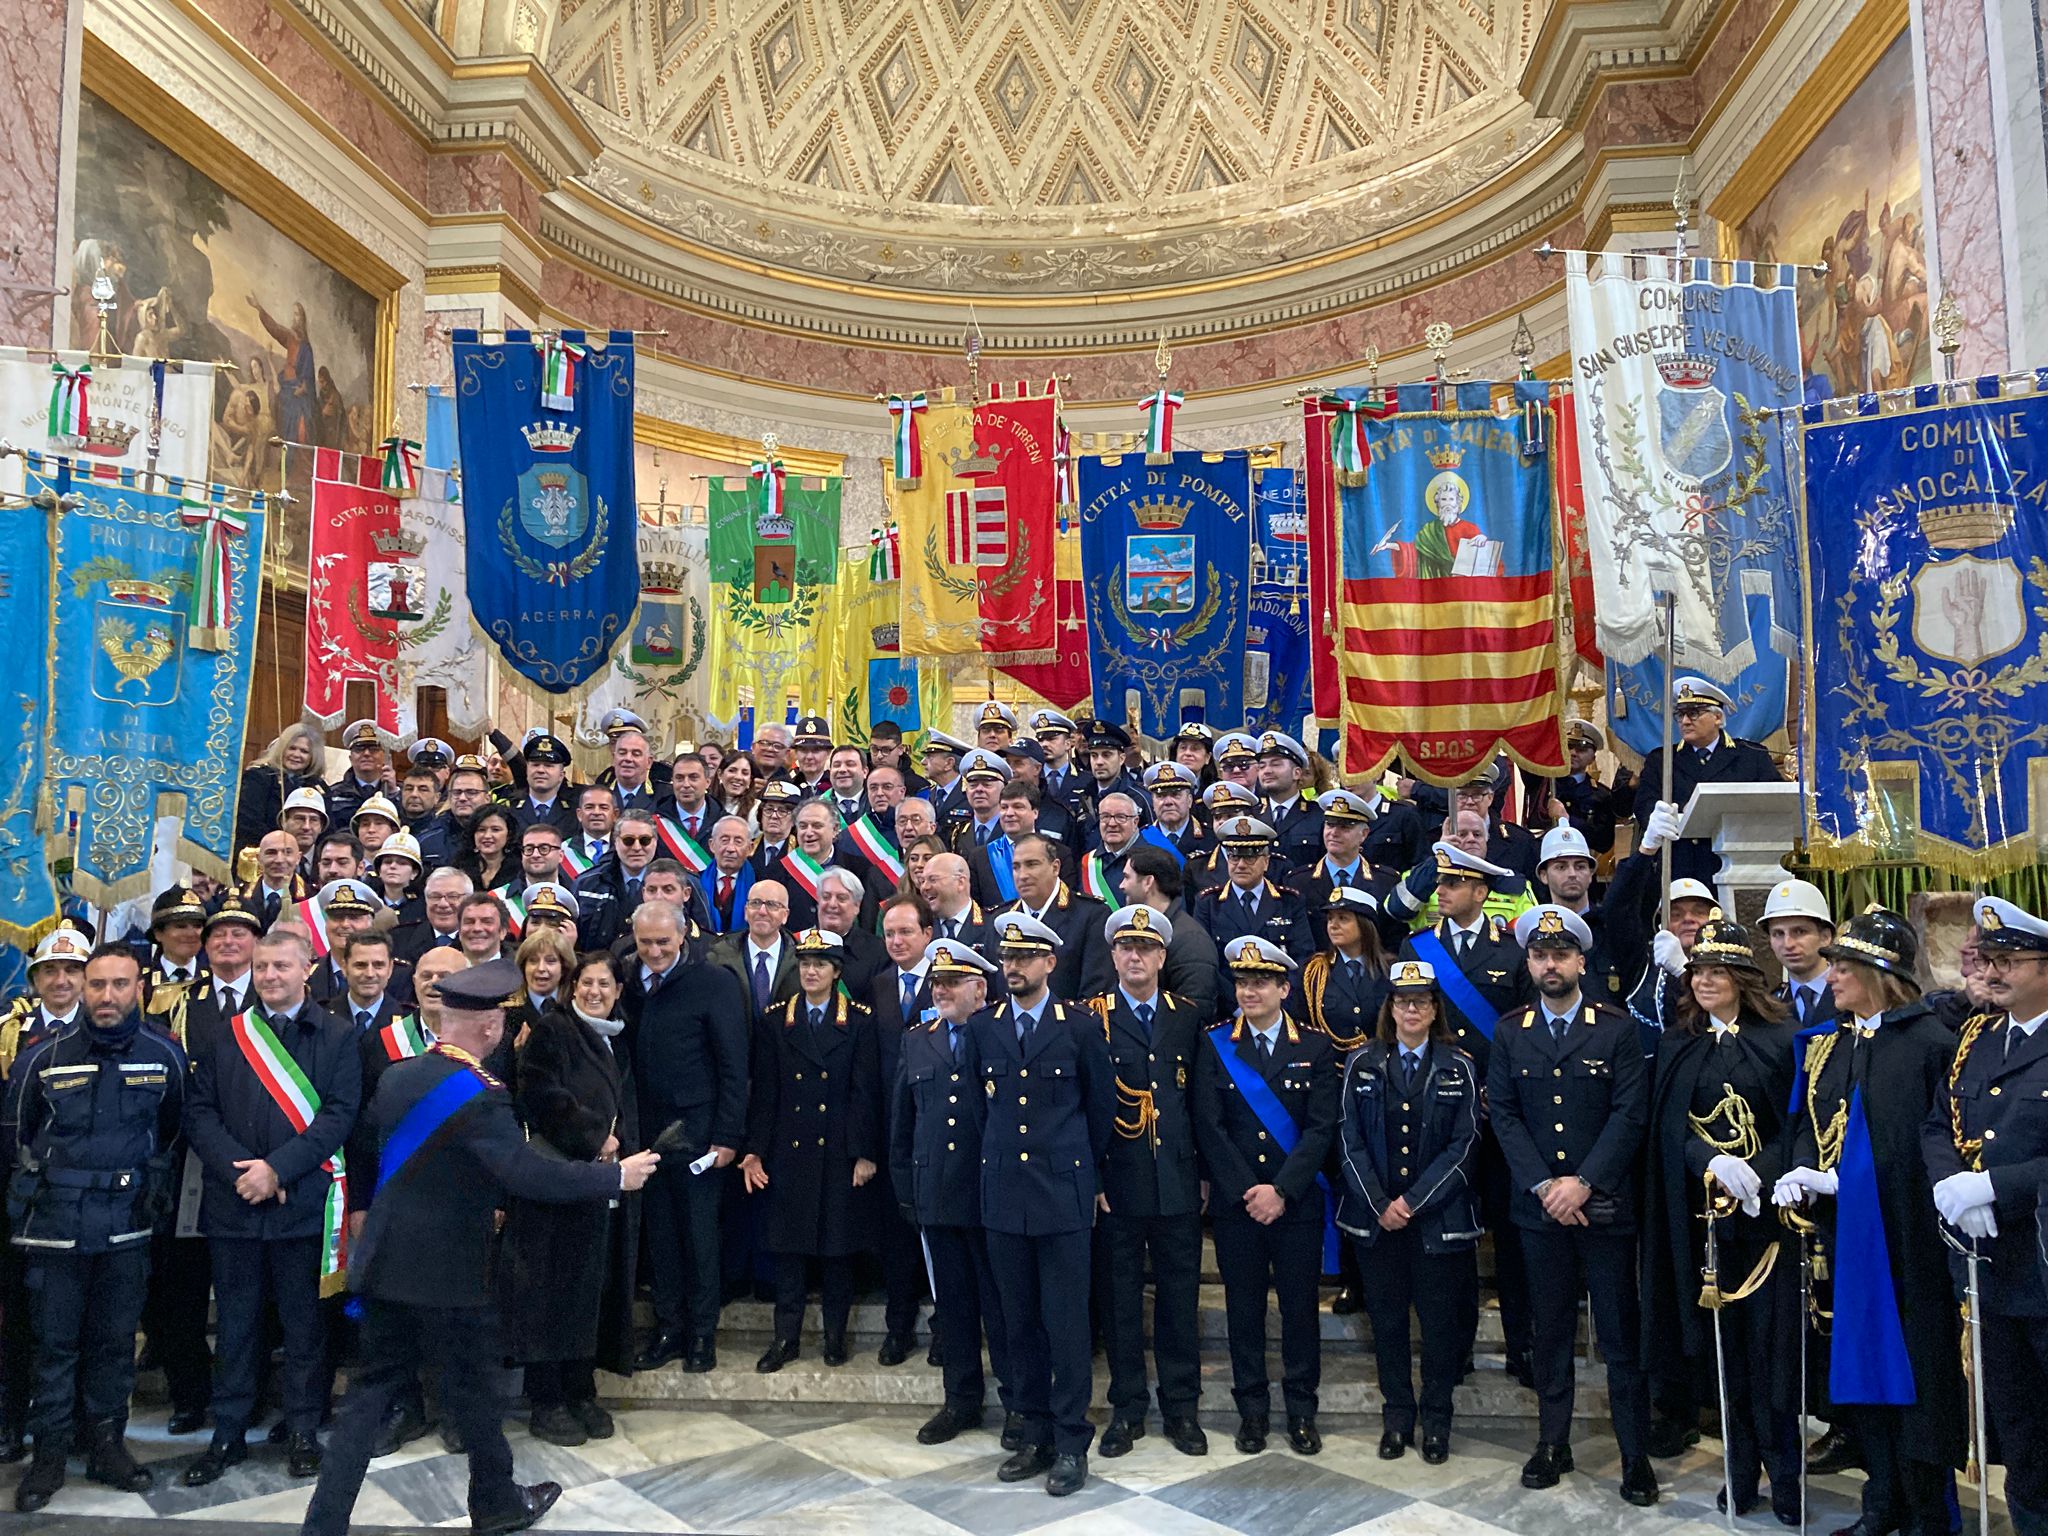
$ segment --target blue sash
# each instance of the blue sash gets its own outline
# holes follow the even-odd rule
[[[1185,855],[1172,838],[1160,830],[1154,824],[1146,826],[1140,834],[1141,839],[1167,851],[1175,858],[1177,863],[1185,866],[1186,860]]]
[[[1909,1405],[1918,1399],[1894,1283],[1877,1184],[1874,1154],[1860,1088],[1853,1092],[1839,1160],[1833,1271],[1835,1327],[1831,1338],[1829,1392],[1835,1403]]]
[[[1249,1108],[1284,1155],[1291,1155],[1299,1140],[1299,1130],[1286,1108],[1262,1075],[1231,1048],[1231,1024],[1225,1023],[1207,1032],[1221,1062]],[[1338,1273],[1340,1244],[1334,1220],[1334,1198],[1324,1174],[1318,1172],[1316,1182],[1325,1195],[1323,1274]]]
[[[1445,948],[1432,930],[1424,929],[1411,935],[1409,942],[1419,958],[1431,964],[1436,974],[1436,984],[1447,1000],[1490,1041],[1494,1035],[1499,1016]]]
[[[1013,848],[1007,834],[1000,834],[984,845],[993,877],[1003,900],[1007,903],[1018,899],[1012,872]]]
[[[402,1118],[385,1143],[380,1156],[380,1174],[374,1195],[381,1195],[408,1160],[462,1108],[485,1091],[485,1084],[474,1072],[465,1068],[447,1076],[414,1105]]]

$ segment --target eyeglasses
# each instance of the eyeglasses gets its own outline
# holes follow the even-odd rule
[[[652,836],[626,836],[622,835],[615,838],[617,844],[624,847],[639,847],[652,846],[655,840]]]
[[[1989,972],[1996,972],[2007,970],[2022,961],[2031,961],[2037,963],[2048,962],[2048,955],[2033,953],[2022,953],[2000,952],[1980,953],[1979,962],[1983,969]]]

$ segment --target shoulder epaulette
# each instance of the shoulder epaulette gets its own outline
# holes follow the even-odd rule
[[[1115,1005],[1115,1000],[1111,994],[1102,994],[1081,1000],[1080,1006],[1095,1012],[1101,1021],[1105,1042],[1109,1040],[1111,1018]]]
[[[25,1021],[34,1015],[36,1004],[32,996],[25,994],[9,1004],[4,1015],[0,1017],[0,1079],[8,1075],[20,1047],[20,1037]]]

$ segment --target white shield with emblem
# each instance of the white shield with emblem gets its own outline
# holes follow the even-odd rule
[[[2012,559],[1989,560],[1968,553],[1926,563],[1910,582],[1913,602],[1912,638],[1923,654],[1972,668],[2017,646],[2027,633],[2022,574]]]

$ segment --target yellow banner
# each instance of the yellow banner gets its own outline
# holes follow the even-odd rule
[[[950,727],[953,690],[952,676],[943,668],[919,665],[917,659],[903,655],[900,645],[901,582],[874,579],[871,573],[875,555],[869,550],[845,551],[825,636],[832,660],[826,695],[837,740],[865,745],[876,720],[891,719],[909,736],[935,725]]]
[[[982,653],[980,598],[969,570],[964,576],[948,570],[948,496],[954,491],[972,491],[972,483],[953,474],[953,464],[970,456],[973,448],[974,414],[972,405],[932,403],[920,423],[924,471],[915,489],[906,489],[885,469],[885,498],[891,519],[899,526],[903,568],[900,586],[901,641],[906,652],[920,657],[977,656]]]

